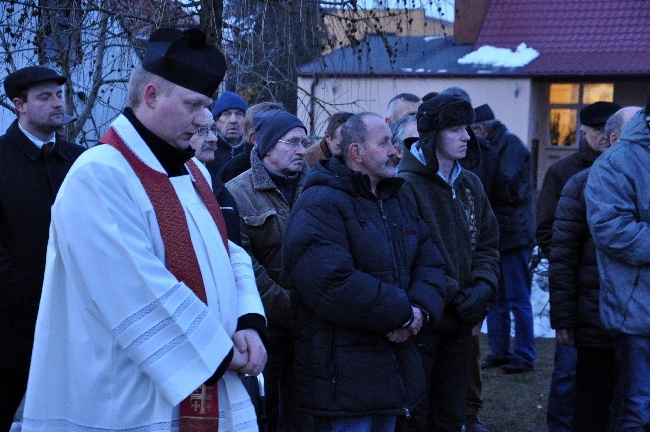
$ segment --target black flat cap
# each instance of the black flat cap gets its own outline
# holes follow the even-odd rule
[[[68,80],[51,69],[39,66],[32,66],[23,68],[11,73],[5,78],[4,85],[5,92],[8,98],[12,100],[18,96],[23,91],[28,89],[32,86],[39,83],[50,81],[54,81],[61,85],[62,85]]]
[[[212,97],[223,79],[226,72],[226,63],[223,55],[218,49],[206,43],[206,34],[200,28],[193,28],[182,31],[171,28],[161,28],[154,31],[149,39],[142,66],[146,70],[184,88]]]
[[[451,127],[461,125],[469,125],[475,122],[475,114],[470,104],[464,100],[452,95],[442,94],[438,95],[426,101],[419,106],[417,114],[417,129],[419,133],[424,133],[442,130]]]
[[[474,109],[476,116],[475,122],[481,122],[495,119],[495,115],[487,103],[482,105],[475,108]]]
[[[584,107],[580,112],[580,120],[581,124],[593,127],[603,126],[611,115],[621,108],[617,103],[599,101]]]

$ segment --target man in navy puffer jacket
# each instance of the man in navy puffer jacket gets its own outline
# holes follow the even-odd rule
[[[319,163],[308,173],[302,194],[294,206],[285,234],[283,253],[285,266],[293,281],[291,297],[292,318],[296,334],[296,375],[299,409],[313,416],[316,431],[344,430],[349,431],[393,430],[397,415],[408,413],[424,394],[424,375],[420,358],[412,336],[424,326],[437,322],[443,311],[445,294],[444,263],[414,205],[401,190],[404,180],[395,178],[396,152],[391,143],[391,131],[380,116],[370,113],[361,113],[350,118],[341,130],[342,155]]]

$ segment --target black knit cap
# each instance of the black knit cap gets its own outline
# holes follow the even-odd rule
[[[39,66],[31,66],[22,68],[11,73],[5,78],[4,85],[6,95],[11,101],[15,98],[23,91],[28,89],[33,85],[49,81],[53,81],[60,85],[62,85],[68,80],[51,69]]]
[[[474,108],[476,117],[475,122],[482,122],[495,119],[495,116],[488,104],[484,104]]]
[[[171,28],[161,28],[154,31],[149,39],[142,66],[146,70],[182,87],[210,97],[214,94],[223,79],[227,69],[225,59],[222,53],[214,47],[207,44],[205,32],[198,28],[192,28],[182,31]]]
[[[302,128],[306,131],[304,124],[295,116],[281,109],[275,109],[265,112],[259,112],[254,117],[256,148],[261,160],[270,151],[283,136],[295,128]]]
[[[419,106],[417,114],[417,129],[420,134],[435,131],[439,131],[451,127],[461,125],[469,125],[475,122],[475,114],[470,103],[451,95],[444,94],[440,94],[423,103]]]
[[[598,101],[581,109],[580,114],[580,120],[581,124],[593,127],[599,127],[604,125],[607,121],[609,117],[621,108],[618,104],[610,102]]]

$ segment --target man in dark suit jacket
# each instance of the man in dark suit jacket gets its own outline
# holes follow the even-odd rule
[[[0,430],[9,430],[15,412],[26,389],[36,319],[43,280],[50,219],[50,208],[69,168],[85,148],[57,137],[56,132],[63,124],[64,110],[61,86],[68,80],[50,69],[42,67],[26,67],[9,74],[4,81],[5,94],[13,103],[18,117],[0,138],[0,289],[2,296],[0,303],[0,399]]]

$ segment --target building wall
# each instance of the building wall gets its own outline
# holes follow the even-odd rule
[[[313,90],[318,102],[314,104],[314,129],[310,133],[315,136],[322,136],[327,116],[336,111],[349,111],[353,112],[370,111],[378,113],[384,118],[388,102],[397,94],[407,92],[422,96],[432,91],[438,92],[450,86],[458,86],[468,92],[474,107],[488,102],[497,117],[503,121],[511,131],[518,135],[529,146],[532,138],[529,101],[531,92],[530,79],[491,78],[487,79],[465,78],[387,78],[320,78]],[[298,116],[309,126],[311,109],[310,98],[304,92],[299,99]],[[308,90],[312,88],[313,79],[300,77],[297,87]]]
[[[494,77],[460,78],[402,78],[376,77],[374,78],[320,78],[314,87],[314,92],[317,102],[313,104],[314,122],[310,134],[315,137],[322,136],[327,116],[334,112],[347,110],[352,112],[371,111],[385,117],[387,104],[393,96],[403,92],[413,93],[421,97],[431,91],[439,91],[450,86],[458,86],[468,91],[474,107],[485,103],[489,104],[498,118],[529,147],[533,155],[533,165],[534,182],[537,188],[541,188],[544,176],[549,166],[555,162],[575,152],[577,148],[553,147],[549,146],[549,93],[550,81],[533,81],[528,78],[498,78]],[[650,80],[609,80],[605,79],[600,81],[614,83],[614,101],[623,106],[635,105],[644,106],[646,97],[650,94]],[[309,97],[304,92],[299,100],[298,115],[306,125],[310,125],[310,113],[312,109]],[[311,78],[300,77],[298,87],[309,91],[313,82]]]

